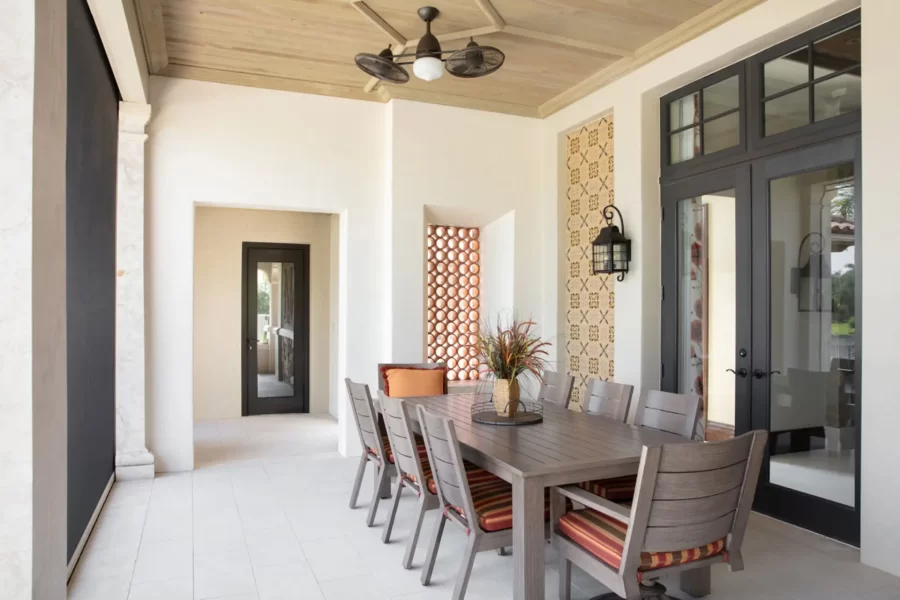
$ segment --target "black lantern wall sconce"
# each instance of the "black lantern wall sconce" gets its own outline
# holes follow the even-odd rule
[[[624,234],[624,220],[620,211],[613,205],[607,205],[602,212],[603,217],[606,222],[606,226],[602,228],[598,236],[592,243],[592,251],[593,274],[618,274],[617,281],[623,281],[625,275],[628,271],[631,254],[631,242]],[[617,213],[621,229],[614,224],[614,218]]]
[[[825,264],[823,251],[825,240],[824,236],[818,232],[811,232],[802,239],[798,249],[798,267],[791,270],[791,292],[798,296],[798,312],[823,312],[824,308],[823,296],[825,280],[831,277]],[[809,255],[807,262],[803,266],[799,266],[803,258],[803,250],[808,241]]]

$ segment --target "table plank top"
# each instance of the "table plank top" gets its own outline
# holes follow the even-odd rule
[[[620,423],[604,417],[577,412],[549,403],[544,403],[543,423],[523,426],[493,426],[471,422],[471,407],[476,398],[472,393],[451,395],[409,398],[404,401],[410,405],[409,416],[416,420],[415,405],[421,405],[431,412],[452,419],[461,445],[486,459],[493,461],[514,475],[527,478],[578,472],[618,465],[629,465],[636,474],[643,446],[662,443],[687,442],[684,438],[657,430]],[[490,398],[486,395],[477,399],[484,402]]]

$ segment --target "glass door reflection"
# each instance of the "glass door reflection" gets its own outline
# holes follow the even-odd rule
[[[294,329],[293,306],[295,264],[286,262],[257,262],[257,299],[256,332],[257,398],[277,398],[294,396]]]
[[[855,178],[853,162],[821,170],[774,179],[769,182],[770,278],[770,347],[768,372],[754,372],[755,377],[769,381],[770,460],[769,479],[771,483],[851,507],[855,505],[856,375],[856,211]]]

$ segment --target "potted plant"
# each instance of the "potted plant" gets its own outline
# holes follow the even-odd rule
[[[486,323],[479,332],[477,347],[479,360],[485,371],[494,375],[493,392],[493,403],[498,415],[514,417],[519,408],[519,376],[526,373],[533,375],[539,381],[543,382],[543,374],[546,367],[546,349],[550,344],[541,340],[532,330],[535,325],[533,321],[521,321],[516,317],[512,317],[506,325],[499,316],[495,328]]]

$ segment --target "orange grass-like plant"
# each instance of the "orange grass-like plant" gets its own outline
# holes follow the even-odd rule
[[[532,330],[536,323],[530,320],[521,320],[515,315],[505,327],[502,318],[498,317],[496,327],[492,327],[486,321],[479,334],[477,348],[479,361],[498,379],[513,381],[521,374],[529,373],[536,377],[539,381],[543,382],[543,374],[548,364],[545,358],[548,354],[546,350],[550,343],[541,340]]]

